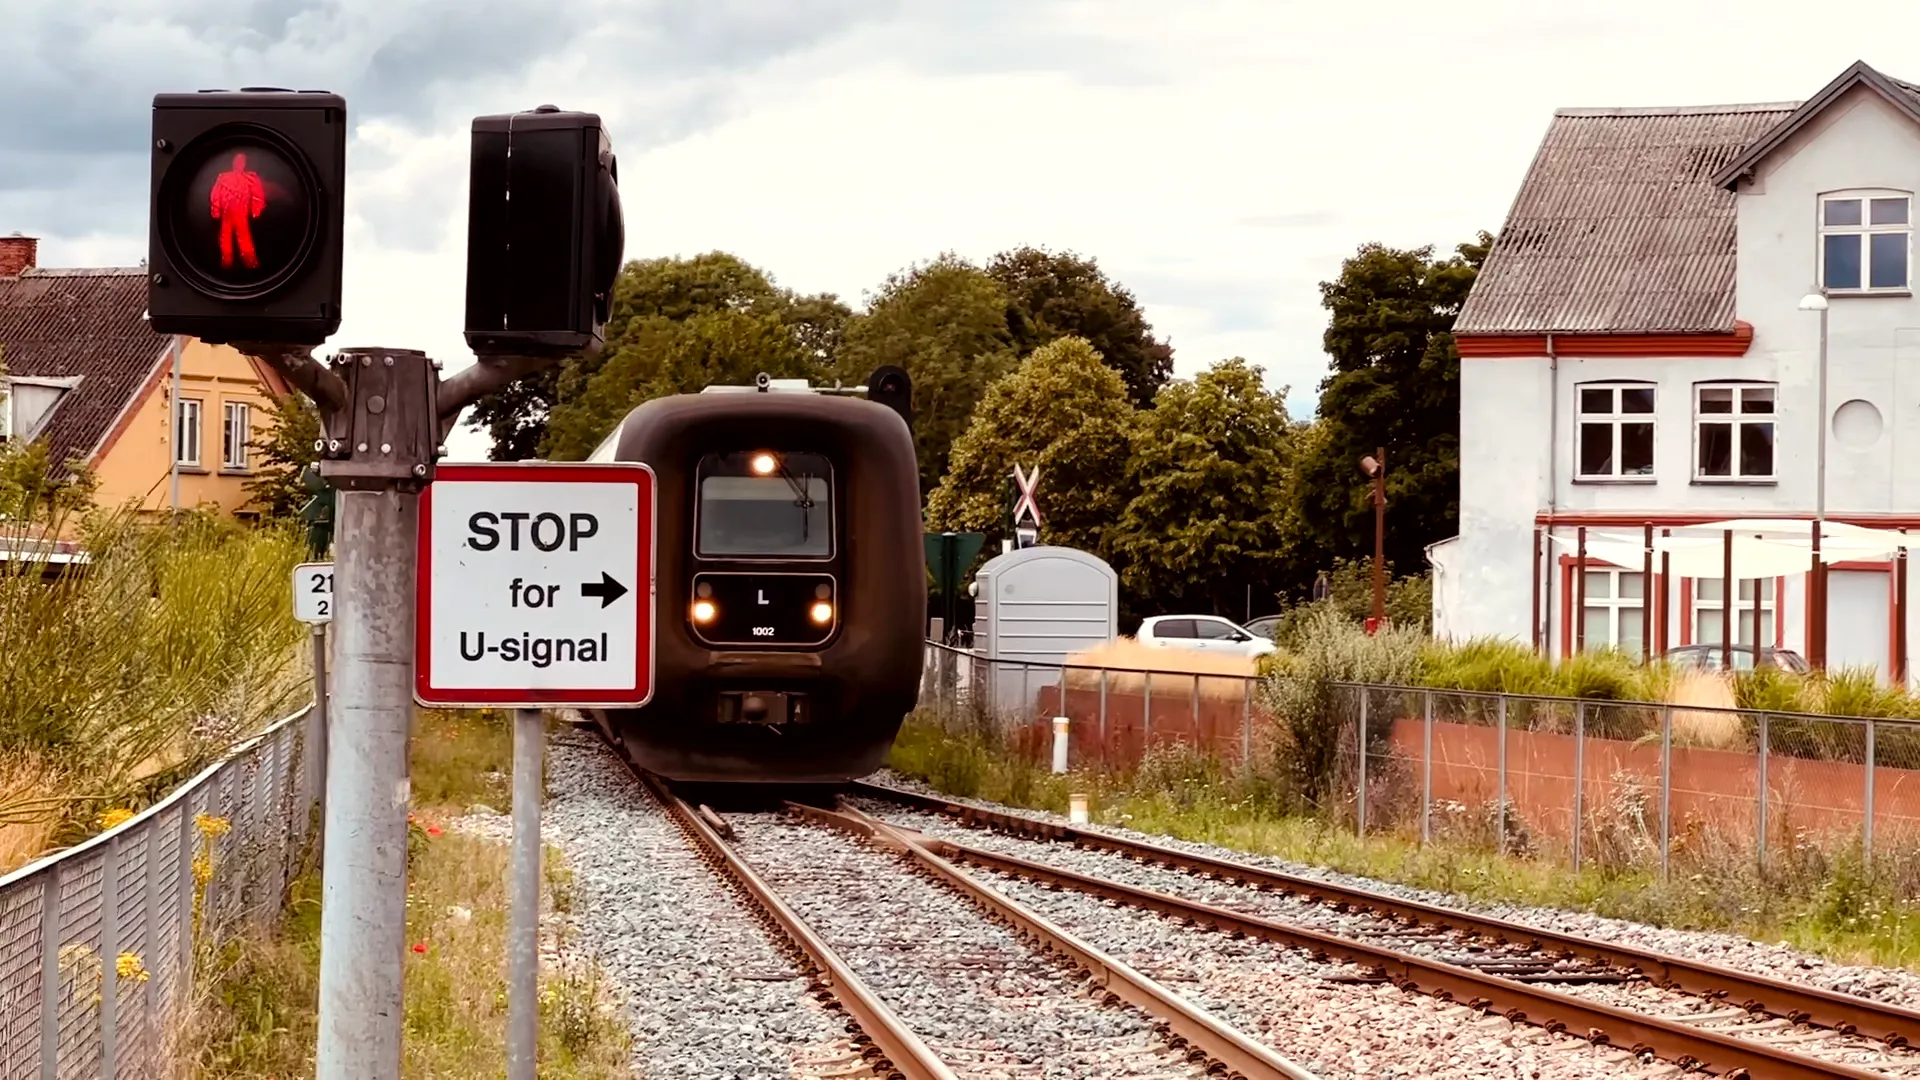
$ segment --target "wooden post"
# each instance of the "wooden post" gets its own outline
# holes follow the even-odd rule
[[[1532,576],[1532,597],[1530,611],[1531,632],[1533,649],[1537,653],[1541,652],[1543,626],[1541,606],[1542,562],[1542,530],[1537,527],[1533,530]]]
[[[1375,545],[1372,581],[1373,587],[1372,613],[1374,625],[1376,629],[1384,624],[1384,604],[1385,582],[1384,557],[1384,512],[1386,504],[1384,485],[1384,448],[1376,448],[1376,459],[1377,464],[1374,473]]]
[[[1822,521],[1817,519],[1812,523],[1811,562],[1806,586],[1808,662],[1816,670],[1825,670],[1825,642],[1824,579],[1822,555]]]
[[[1575,585],[1575,605],[1572,615],[1575,637],[1572,652],[1576,654],[1584,651],[1585,633],[1585,606],[1586,592],[1585,581],[1586,527],[1581,525],[1577,530],[1576,541],[1576,562],[1574,567]]]
[[[1642,615],[1641,648],[1641,660],[1644,665],[1650,659],[1654,621],[1652,616],[1653,582],[1653,523],[1647,522],[1644,527],[1643,542]]]
[[[1732,530],[1723,530],[1723,554],[1722,643],[1723,647],[1722,670],[1731,670],[1731,647],[1733,639],[1733,621],[1737,616],[1737,596],[1733,576]]]
[[[1671,595],[1670,552],[1663,550],[1661,554],[1661,565],[1659,577],[1659,592],[1658,615],[1659,622],[1658,649],[1663,656],[1670,646],[1670,607]],[[1661,530],[1663,538],[1670,538],[1672,530],[1669,528]]]
[[[1901,545],[1896,554],[1894,610],[1895,608],[1895,671],[1896,685],[1904,691],[1908,683],[1908,628],[1907,624],[1909,607],[1908,588],[1908,550],[1906,546],[1906,528],[1901,528]]]

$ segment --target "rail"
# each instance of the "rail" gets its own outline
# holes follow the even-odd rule
[[[286,888],[299,870],[315,820],[311,812],[321,797],[318,773],[303,751],[316,736],[311,704],[251,737],[154,805],[92,838],[0,877],[0,1076],[54,1080],[83,1076],[109,1078],[160,1075],[176,1027],[191,1001],[195,956],[230,939],[248,925],[270,925],[279,917]]]
[[[1851,851],[1870,861],[1878,854],[1920,847],[1920,720],[1467,691],[1432,688],[994,658],[930,641],[921,710],[946,726],[990,726],[1042,760],[1063,717],[1069,763],[1075,770],[1126,773],[1156,754],[1197,751],[1237,768],[1296,768],[1310,801],[1363,834],[1394,832],[1425,843],[1450,838],[1563,861],[1675,872],[1676,864],[1730,854],[1757,862]],[[1318,758],[1289,763],[1305,746]]]

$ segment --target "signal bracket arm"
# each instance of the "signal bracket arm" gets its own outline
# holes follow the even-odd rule
[[[504,389],[524,376],[559,363],[559,358],[552,356],[515,356],[480,356],[475,364],[453,374],[442,381],[439,391],[439,428],[441,440],[450,434],[460,413],[483,398]]]
[[[323,415],[343,410],[349,406],[351,397],[349,387],[343,379],[314,358],[310,347],[284,344],[253,342],[234,342],[233,347],[244,354],[261,360],[314,401]]]

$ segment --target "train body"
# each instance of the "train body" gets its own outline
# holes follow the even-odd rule
[[[655,399],[635,408],[590,460],[647,462],[657,477],[655,694],[641,709],[587,709],[587,717],[637,766],[671,779],[731,783],[832,783],[864,775],[880,767],[920,689],[926,609],[926,575],[916,460],[905,372],[883,368],[870,383],[884,380],[892,405],[760,377],[755,387],[711,387],[703,393]]]

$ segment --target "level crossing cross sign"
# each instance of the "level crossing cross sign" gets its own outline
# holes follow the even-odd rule
[[[1014,464],[1013,471],[1018,495],[1013,512],[1014,523],[1018,525],[1024,517],[1030,518],[1033,525],[1037,527],[1043,523],[1041,514],[1037,504],[1037,488],[1040,477],[1040,468],[1037,464],[1030,476],[1025,473],[1019,464]]]
[[[415,655],[415,700],[426,706],[564,707],[568,706],[635,707],[646,704],[653,694],[655,623],[655,475],[639,463],[575,464],[516,462],[442,464],[420,498]]]

